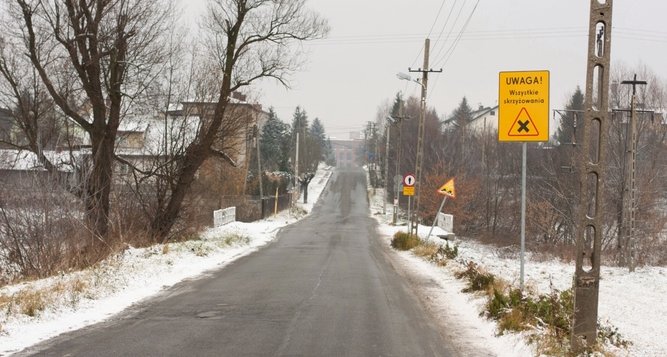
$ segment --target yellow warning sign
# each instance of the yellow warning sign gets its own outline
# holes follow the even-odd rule
[[[413,186],[403,186],[403,195],[406,196],[414,196],[415,192],[415,187]]]
[[[549,71],[544,70],[540,71],[500,72],[499,79],[498,141],[517,142],[523,142],[530,141],[535,142],[548,141],[549,137]]]
[[[453,177],[437,190],[437,193],[448,196],[452,198],[456,198],[455,189],[455,185]]]

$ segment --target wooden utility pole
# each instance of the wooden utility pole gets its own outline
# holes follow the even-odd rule
[[[299,181],[298,183],[299,173],[299,132],[297,129],[296,134],[296,142],[295,163],[294,186],[294,191],[292,199],[295,204],[297,202],[300,190]]]
[[[425,123],[427,90],[428,82],[428,74],[433,72],[438,73],[442,72],[442,69],[436,71],[429,68],[430,39],[426,38],[425,43],[423,68],[415,70],[408,68],[409,72],[422,72],[422,78],[420,83],[422,87],[421,96],[419,125],[418,134],[416,164],[415,173],[416,177],[415,190],[415,202],[412,214],[410,228],[410,234],[417,236],[418,225],[419,223],[418,211],[419,209],[423,160]]]
[[[261,205],[263,209],[263,198],[264,194],[263,189],[262,168],[261,161],[261,156],[260,137],[259,126],[257,123],[254,128],[254,134],[255,134],[257,157],[258,171],[259,189]]]
[[[626,263],[631,273],[635,270],[636,259],[635,244],[635,236],[636,192],[636,168],[637,146],[637,129],[636,106],[636,86],[648,84],[646,81],[638,81],[636,73],[633,80],[621,81],[622,84],[632,85],[632,92],[630,114],[630,118],[627,126],[626,137],[626,144],[624,166],[624,177],[622,197],[621,232],[622,240],[622,245],[620,254],[621,258],[621,263]]]
[[[608,102],[613,0],[608,0],[602,3],[598,0],[590,0],[590,14],[587,71],[585,98],[585,110],[581,151],[583,157],[578,160],[580,196],[576,232],[576,267],[574,279],[574,311],[571,342],[572,352],[577,354],[587,348],[594,346],[596,342],[597,326],[601,244],[603,225],[602,199],[603,185],[605,181],[605,151],[609,118]]]

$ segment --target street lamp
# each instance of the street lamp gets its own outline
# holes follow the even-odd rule
[[[404,80],[412,82],[419,84],[423,89],[424,87],[424,85],[418,80],[414,79],[408,74],[401,72],[400,72],[396,74],[396,77],[401,80]]]

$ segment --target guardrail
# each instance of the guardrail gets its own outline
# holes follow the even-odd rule
[[[230,207],[214,211],[214,227],[219,227],[235,221],[236,219],[236,207]]]

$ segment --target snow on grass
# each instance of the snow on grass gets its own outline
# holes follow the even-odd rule
[[[208,229],[196,240],[138,249],[130,248],[86,270],[0,288],[0,356],[10,354],[57,335],[105,320],[139,301],[153,296],[186,279],[199,278],[223,267],[237,259],[259,249],[274,239],[281,228],[302,218],[284,210],[274,217],[251,223],[234,222],[221,227]],[[302,211],[309,212],[325,187],[332,172],[332,168],[321,166],[309,186],[310,204],[298,204]]]
[[[601,271],[599,302],[599,321],[617,328],[622,337],[633,344],[625,351],[608,346],[620,356],[667,356],[667,311],[665,300],[667,293],[667,267],[642,267],[631,273],[622,268],[602,266]],[[477,327],[472,330],[464,328],[465,333],[471,332],[481,339],[485,336],[491,341],[504,346],[493,346],[492,350],[499,355],[518,356],[527,353],[528,349],[516,340],[522,334],[514,334],[497,338],[493,336],[494,328],[487,330],[489,325],[496,326],[493,322],[477,317],[483,308],[483,303],[470,295],[461,293],[464,284],[453,277],[454,263],[443,269],[425,261],[409,252],[398,252],[404,264],[413,270],[438,282],[437,287],[427,293],[436,297],[430,301],[448,323]],[[459,246],[457,260],[459,268],[469,261],[475,262],[487,271],[507,281],[515,286],[519,286],[519,254],[516,247],[501,248],[485,245],[469,239],[461,238],[449,242]],[[548,261],[532,260],[529,252],[526,256],[525,273],[526,286],[539,294],[549,294],[554,288],[561,291],[571,288],[574,271],[574,263],[565,263],[555,259]],[[372,212],[380,224],[380,231],[388,242],[396,231],[407,230],[407,226],[396,227],[386,224],[391,221],[390,213],[382,215],[382,196],[380,191],[372,200]],[[419,235],[425,237],[431,227],[419,226]],[[443,243],[441,239],[433,237],[442,232],[436,227],[430,241]]]

